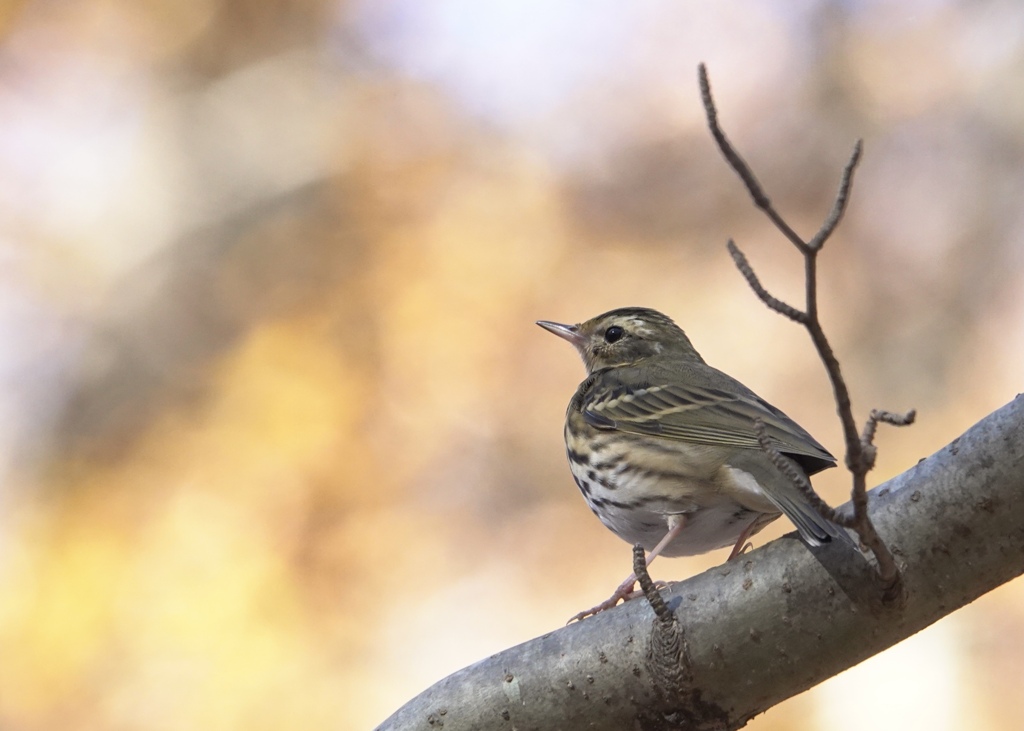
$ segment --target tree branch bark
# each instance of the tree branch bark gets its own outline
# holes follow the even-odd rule
[[[729,563],[672,586],[661,593],[677,618],[682,637],[667,643],[649,603],[639,599],[504,651],[449,676],[417,696],[379,726],[378,730],[502,731],[559,728],[616,729],[736,729],[761,712],[895,644],[1024,572],[1024,398],[1020,395],[935,454],[871,492],[871,518],[895,556],[905,581],[906,601],[898,607],[883,606],[869,559],[837,541],[811,552],[792,533]]]

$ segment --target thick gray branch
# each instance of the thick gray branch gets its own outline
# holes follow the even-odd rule
[[[1024,572],[1024,397],[1018,397],[940,451],[871,492],[871,515],[883,539],[893,550],[905,578],[906,600],[899,608],[883,608],[865,557],[836,541],[812,552],[791,534],[662,592],[685,635],[685,655],[691,686],[671,698],[652,680],[650,668],[659,650],[651,640],[655,614],[642,598],[504,651],[449,676],[410,701],[378,728],[382,730],[500,731],[560,728],[614,729],[739,728],[753,716],[896,643]]]

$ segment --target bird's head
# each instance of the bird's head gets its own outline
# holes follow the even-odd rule
[[[589,374],[602,368],[640,364],[648,359],[661,356],[703,361],[683,331],[666,315],[648,308],[629,307],[613,310],[576,325],[570,325],[538,320],[538,325],[570,342],[580,354]]]

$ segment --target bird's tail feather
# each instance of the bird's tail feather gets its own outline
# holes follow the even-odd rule
[[[811,546],[820,546],[834,539],[840,540],[849,544],[854,544],[846,530],[827,519],[804,500],[802,496],[797,496],[794,488],[794,494],[775,495],[766,491],[767,496],[790,520],[797,528],[800,535],[804,542]]]

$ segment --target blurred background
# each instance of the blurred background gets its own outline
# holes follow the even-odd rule
[[[848,217],[821,258],[821,310],[863,418],[871,407],[919,410],[917,426],[880,431],[876,484],[934,452],[1021,390],[1024,323],[1024,5],[1013,0],[797,3],[411,0],[2,0],[0,18],[0,721],[2,729],[369,729],[426,686],[477,659],[550,630],[606,596],[629,571],[631,549],[593,518],[570,479],[561,439],[564,409],[584,371],[572,348],[534,326],[536,318],[576,322],[620,305],[650,305],[674,316],[709,362],[740,378],[839,453],[842,445],[828,384],[805,333],[755,300],[723,248],[735,236],[772,292],[800,304],[802,268],[798,256],[754,209],[705,130],[696,82],[696,63],[707,61],[723,124],[781,210],[804,235],[817,230],[856,137],[866,144]],[[1019,729],[1024,722],[1024,584],[1016,580],[888,652],[755,719],[751,729]],[[655,578],[682,579],[725,560],[726,552],[656,563]],[[815,481],[829,501],[844,502],[848,478],[835,469]],[[793,529],[782,519],[758,536],[757,545]]]

